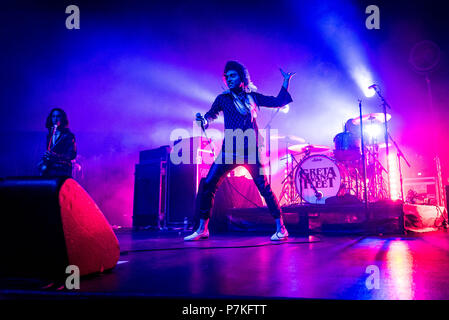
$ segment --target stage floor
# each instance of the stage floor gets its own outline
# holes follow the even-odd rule
[[[102,274],[82,277],[79,290],[56,289],[56,285],[45,288],[43,282],[20,279],[1,279],[1,297],[39,296],[51,298],[69,296],[139,297],[202,298],[303,298],[335,299],[449,299],[449,235],[446,230],[430,233],[399,236],[335,236],[315,235],[307,237],[293,236],[286,242],[274,243],[269,240],[269,234],[241,233],[212,234],[209,240],[197,242],[184,242],[182,238],[188,232],[180,231],[141,231],[120,230],[116,231],[121,246],[121,254],[118,265],[112,270]]]

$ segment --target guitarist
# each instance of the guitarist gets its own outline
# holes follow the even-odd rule
[[[75,137],[68,127],[69,123],[65,111],[59,108],[53,108],[47,117],[45,125],[48,130],[48,133],[46,141],[47,149],[45,152],[39,165],[40,175],[48,177],[66,176],[71,177],[72,175],[72,161],[77,155]]]

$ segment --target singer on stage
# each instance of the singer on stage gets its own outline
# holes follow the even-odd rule
[[[244,165],[251,175],[259,191],[264,198],[270,211],[276,222],[276,231],[270,239],[274,241],[286,240],[289,234],[283,222],[281,210],[277,200],[271,189],[263,172],[263,167],[260,160],[259,151],[260,137],[256,123],[257,111],[260,107],[278,108],[293,101],[288,91],[289,82],[294,73],[286,73],[281,70],[284,80],[282,87],[277,97],[263,95],[255,92],[256,88],[252,83],[247,69],[241,64],[235,61],[228,61],[225,66],[224,73],[224,81],[230,89],[217,96],[211,108],[204,116],[197,114],[196,121],[204,130],[222,111],[224,116],[225,130],[225,137],[220,155],[212,165],[206,178],[202,179],[199,188],[197,201],[196,214],[199,219],[199,228],[193,233],[183,239],[187,241],[205,239],[209,237],[208,224],[216,190],[227,173],[240,165]],[[239,134],[243,135],[243,143],[235,143],[239,138]]]
[[[68,128],[69,122],[66,114],[61,108],[53,108],[46,119],[46,128],[48,129],[48,133],[46,143],[47,148],[38,166],[40,171],[41,176],[52,177],[65,176],[72,177],[72,160],[75,159],[77,153],[76,149],[75,136]]]

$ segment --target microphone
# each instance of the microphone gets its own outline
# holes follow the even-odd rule
[[[375,84],[372,85],[367,88],[369,89],[373,89],[379,86]]]
[[[54,124],[52,128],[52,139],[54,135],[55,135],[58,128],[58,124]]]
[[[53,130],[56,131],[60,125],[61,124],[59,120],[58,123],[57,121],[54,125],[53,123]]]
[[[197,113],[196,116],[197,120],[199,118],[203,118],[200,113]],[[204,131],[204,123],[201,119],[201,127]]]

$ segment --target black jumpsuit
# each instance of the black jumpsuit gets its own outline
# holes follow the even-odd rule
[[[281,211],[277,199],[273,193],[265,175],[261,173],[263,169],[258,152],[259,138],[258,130],[256,121],[252,117],[249,111],[244,114],[241,113],[234,104],[234,99],[231,93],[225,93],[219,95],[215,100],[211,108],[204,116],[208,122],[216,118],[221,110],[224,116],[225,131],[241,129],[244,132],[250,128],[255,135],[256,147],[248,149],[248,144],[246,139],[244,145],[245,159],[244,164],[236,163],[235,158],[235,154],[231,155],[234,161],[228,161],[229,153],[226,153],[226,133],[221,153],[211,167],[206,178],[202,178],[199,188],[197,203],[197,215],[202,219],[207,220],[210,216],[216,190],[228,172],[239,166],[243,165],[251,175],[259,191],[265,200],[272,216],[276,219],[280,218]],[[281,107],[293,101],[286,88],[282,87],[277,97],[267,96],[257,93],[249,93],[258,107],[269,107],[274,108]],[[235,140],[227,142],[233,144],[232,149],[236,153]],[[247,153],[250,152],[256,152],[256,155]],[[248,159],[256,159],[256,161],[248,161]]]

